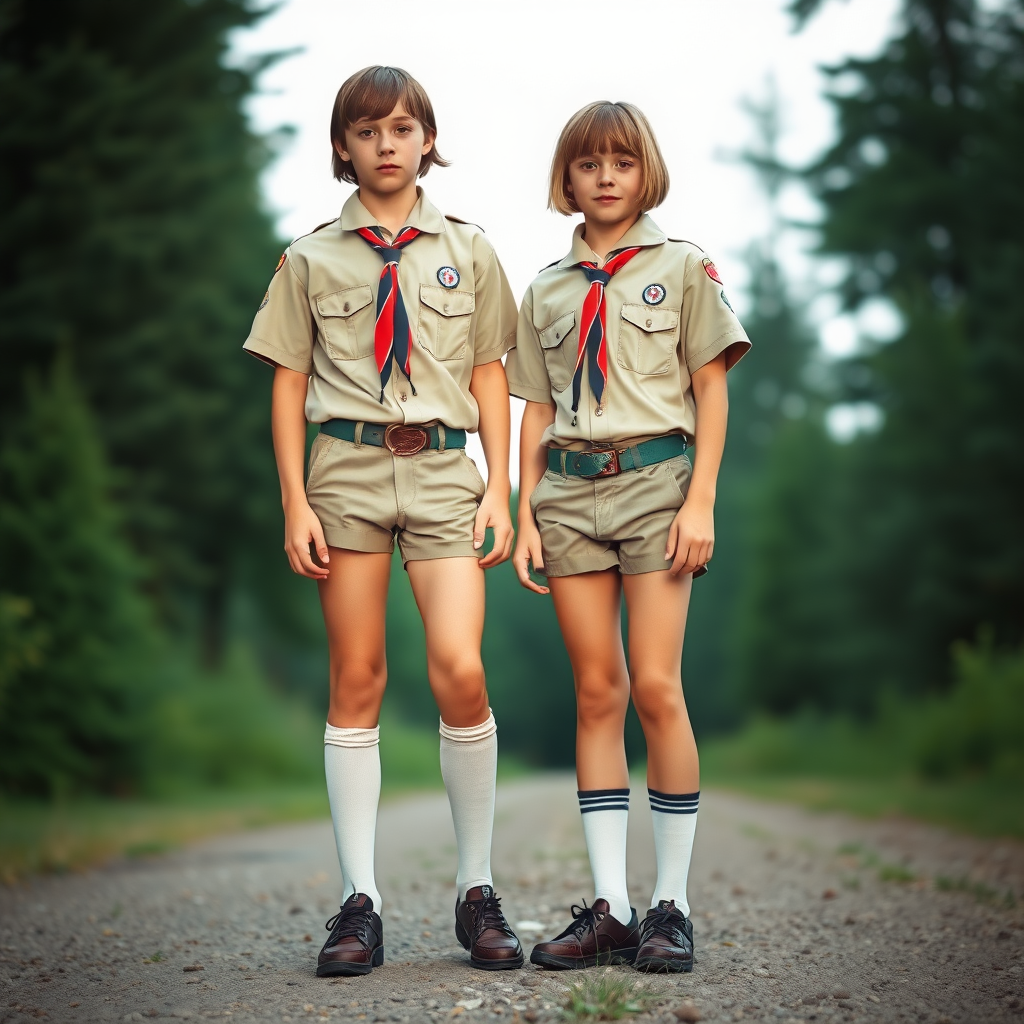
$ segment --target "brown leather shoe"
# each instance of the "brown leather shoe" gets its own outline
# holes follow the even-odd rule
[[[552,940],[536,944],[531,954],[531,962],[540,966],[557,969],[578,969],[601,965],[634,963],[639,943],[639,934],[636,911],[632,910],[632,916],[629,924],[622,924],[610,914],[610,906],[606,900],[597,898],[592,907],[572,905],[573,923]]]
[[[361,975],[370,973],[373,968],[384,963],[384,952],[381,917],[373,911],[373,900],[365,894],[355,893],[345,903],[337,914],[327,922],[326,927],[330,934],[318,957],[316,976]]]
[[[659,973],[692,972],[693,964],[693,924],[675,905],[674,901],[661,900],[656,908],[651,908],[640,926],[640,945],[634,966],[641,971]]]
[[[463,946],[471,952],[471,965],[483,970],[506,970],[522,968],[524,961],[523,951],[518,939],[506,920],[500,908],[500,901],[489,884],[468,889],[466,901],[456,900],[455,923],[456,937]]]

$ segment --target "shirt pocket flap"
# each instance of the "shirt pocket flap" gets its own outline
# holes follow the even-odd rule
[[[363,285],[345,289],[316,298],[317,309],[322,317],[348,317],[368,305],[373,299],[372,291],[370,285]]]
[[[475,293],[467,291],[457,291],[438,286],[420,285],[420,298],[421,302],[443,316],[452,317],[472,314],[475,309]]]
[[[640,304],[624,304],[621,308],[621,317],[647,333],[675,330],[679,322],[679,310],[670,308],[662,309]]]
[[[547,327],[538,332],[543,349],[550,349],[558,347],[575,327],[576,319],[576,311],[571,311],[558,318]]]

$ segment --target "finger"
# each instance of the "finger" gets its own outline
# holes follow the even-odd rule
[[[317,555],[321,563],[326,564],[329,562],[329,553],[322,526],[318,518],[314,518],[311,528],[311,539]]]
[[[673,559],[676,551],[678,540],[678,525],[674,519],[670,526],[666,549],[666,560]]]
[[[481,567],[486,569],[500,564],[507,559],[511,550],[512,536],[511,525],[494,527],[494,544],[489,554],[480,560]]]
[[[681,573],[687,571],[687,566],[691,566],[690,551],[689,545],[680,540],[670,572],[676,577]]]
[[[478,510],[475,519],[473,535],[473,543],[474,549],[480,549],[484,543],[485,537],[485,532],[489,517],[488,511],[482,506]]]
[[[705,561],[710,561],[713,556],[714,552],[714,540],[711,540],[708,545],[707,556]]]
[[[302,569],[302,574],[310,578],[317,579],[327,578],[328,570],[316,564],[313,560],[309,550],[298,550],[298,554]]]

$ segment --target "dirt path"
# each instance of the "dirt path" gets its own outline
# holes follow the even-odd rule
[[[431,794],[388,803],[381,809],[377,875],[385,900],[387,964],[367,978],[319,980],[312,973],[326,918],[336,909],[339,877],[329,823],[281,828],[210,841],[174,855],[0,890],[0,1021],[107,1021],[228,1017],[236,1021],[299,1021],[558,1020],[565,985],[577,976],[525,970],[496,975],[472,971],[452,932],[454,841],[444,795]],[[707,791],[703,798],[691,890],[697,945],[697,966],[690,977],[647,977],[622,968],[607,969],[617,976],[641,979],[651,999],[640,1021],[692,1019],[691,1003],[704,1021],[1018,1021],[1024,1013],[1024,909],[1006,906],[1008,891],[1024,898],[1024,845],[988,844],[908,823],[868,823]],[[543,775],[499,789],[494,865],[496,882],[511,921],[541,923],[547,933],[566,924],[568,904],[591,894],[572,777]],[[642,788],[634,786],[630,826],[631,894],[642,915],[654,878],[650,822]],[[523,927],[520,934],[528,951],[536,934]]]

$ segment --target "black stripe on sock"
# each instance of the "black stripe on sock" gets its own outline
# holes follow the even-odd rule
[[[624,810],[628,811],[629,789],[614,789],[583,791],[578,791],[577,794],[581,813],[603,810]]]
[[[687,814],[697,813],[699,802],[699,791],[687,794],[668,794],[648,788],[651,809],[660,813]]]

